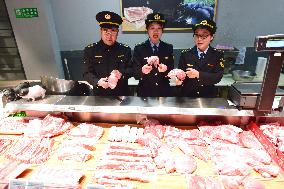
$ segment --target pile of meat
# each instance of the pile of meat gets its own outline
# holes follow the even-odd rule
[[[23,118],[13,117],[6,117],[2,119],[1,118],[0,125],[0,133],[9,133],[7,134],[13,133],[17,134],[18,132],[19,134],[23,133],[27,126],[28,120]]]
[[[11,161],[6,161],[0,164],[0,181],[0,186],[1,188],[5,188],[6,184],[8,184],[9,180],[15,178],[23,172],[28,168],[28,165],[26,164],[20,163],[22,162],[13,161],[9,160]],[[5,184],[3,185],[1,185],[1,184]]]
[[[277,123],[273,123],[275,124],[261,125],[260,127],[260,131],[261,129],[266,136],[267,136],[271,143],[273,143],[283,154],[284,152],[284,127]]]
[[[122,127],[112,126],[109,130],[108,141],[113,142],[124,142],[133,143],[137,142],[137,139],[141,137],[143,134],[144,130],[143,128],[131,127],[128,125],[126,125]]]
[[[102,137],[104,132],[103,128],[89,123],[82,123],[77,126],[77,127],[73,128],[67,133],[69,137],[64,140],[61,144],[57,152],[59,161],[60,160],[72,160],[81,162],[85,162],[93,157],[92,153],[95,148],[96,147],[94,147],[98,140]]]
[[[4,154],[6,158],[11,160],[18,161],[25,163],[30,163],[39,164],[45,162],[49,157],[52,150],[53,144],[54,146],[54,141],[53,139],[45,138],[31,138],[23,137],[18,140],[16,140],[12,143],[10,149],[6,150]]]
[[[40,182],[44,183],[45,187],[50,188],[81,188],[79,184],[79,182],[80,178],[84,176],[84,175],[81,171],[77,170],[58,168],[44,167],[40,167],[42,168],[37,169],[32,175],[29,180],[32,181]]]
[[[72,125],[70,122],[68,122],[66,117],[62,116],[52,115],[48,114],[46,117],[41,120],[42,119],[36,119],[30,120],[28,124],[27,123],[27,127],[24,132],[25,136],[34,137],[51,137],[56,136],[62,134],[73,126]]]
[[[1,155],[6,153],[7,150],[11,147],[13,142],[14,142],[14,140],[9,138],[0,138],[0,153]]]
[[[116,188],[120,187],[127,188],[135,188],[135,186],[130,183],[129,184],[129,180],[133,181],[137,181],[145,183],[150,182],[151,175],[155,170],[155,165],[151,156],[151,152],[149,149],[142,147],[137,144],[129,144],[112,142],[107,148],[104,154],[101,158],[96,168],[97,170],[94,175],[94,180],[92,181],[98,185],[102,185],[107,188]]]

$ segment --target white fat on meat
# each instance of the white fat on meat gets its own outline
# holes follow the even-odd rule
[[[136,127],[131,127],[131,129],[130,129],[128,138],[127,142],[133,143],[136,142],[137,138],[137,134],[138,128]]]
[[[117,134],[118,136],[117,127],[116,126],[112,126],[109,130],[108,135],[108,140],[112,142],[117,141]]]
[[[270,165],[259,165],[252,168],[259,173],[265,178],[277,177],[279,175],[280,169],[278,166]]]
[[[70,147],[70,146],[68,147],[64,147],[60,148],[57,152],[59,161],[60,160],[72,160],[80,162],[84,162],[92,158],[93,156],[91,151],[79,146],[74,146]]]

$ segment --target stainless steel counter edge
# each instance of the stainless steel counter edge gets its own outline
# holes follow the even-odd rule
[[[170,97],[154,97],[150,98],[132,97],[109,97],[87,96],[74,96],[54,95],[50,95],[45,97],[47,98],[29,102],[25,99],[21,99],[17,101],[6,103],[5,109],[14,111],[17,110],[22,111],[26,110],[43,111],[77,112],[104,113],[134,114],[172,115],[209,115],[232,116],[254,116],[253,110],[239,110],[229,105],[225,99],[219,98],[200,98]]]

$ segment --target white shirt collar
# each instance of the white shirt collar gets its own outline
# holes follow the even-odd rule
[[[206,54],[209,48],[209,45],[206,50],[202,52],[203,51],[200,51],[197,47],[198,56],[200,59],[200,54],[202,53]]]

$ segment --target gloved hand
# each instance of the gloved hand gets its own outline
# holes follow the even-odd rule
[[[107,78],[108,80],[107,76],[106,78],[101,78],[98,82],[98,86],[103,87],[101,88],[107,89],[109,87],[108,84]]]
[[[153,69],[151,65],[145,64],[142,68],[142,73],[147,74],[149,74],[152,70]]]
[[[159,64],[158,67],[158,71],[161,72],[165,72],[167,70],[167,66],[164,64]]]

